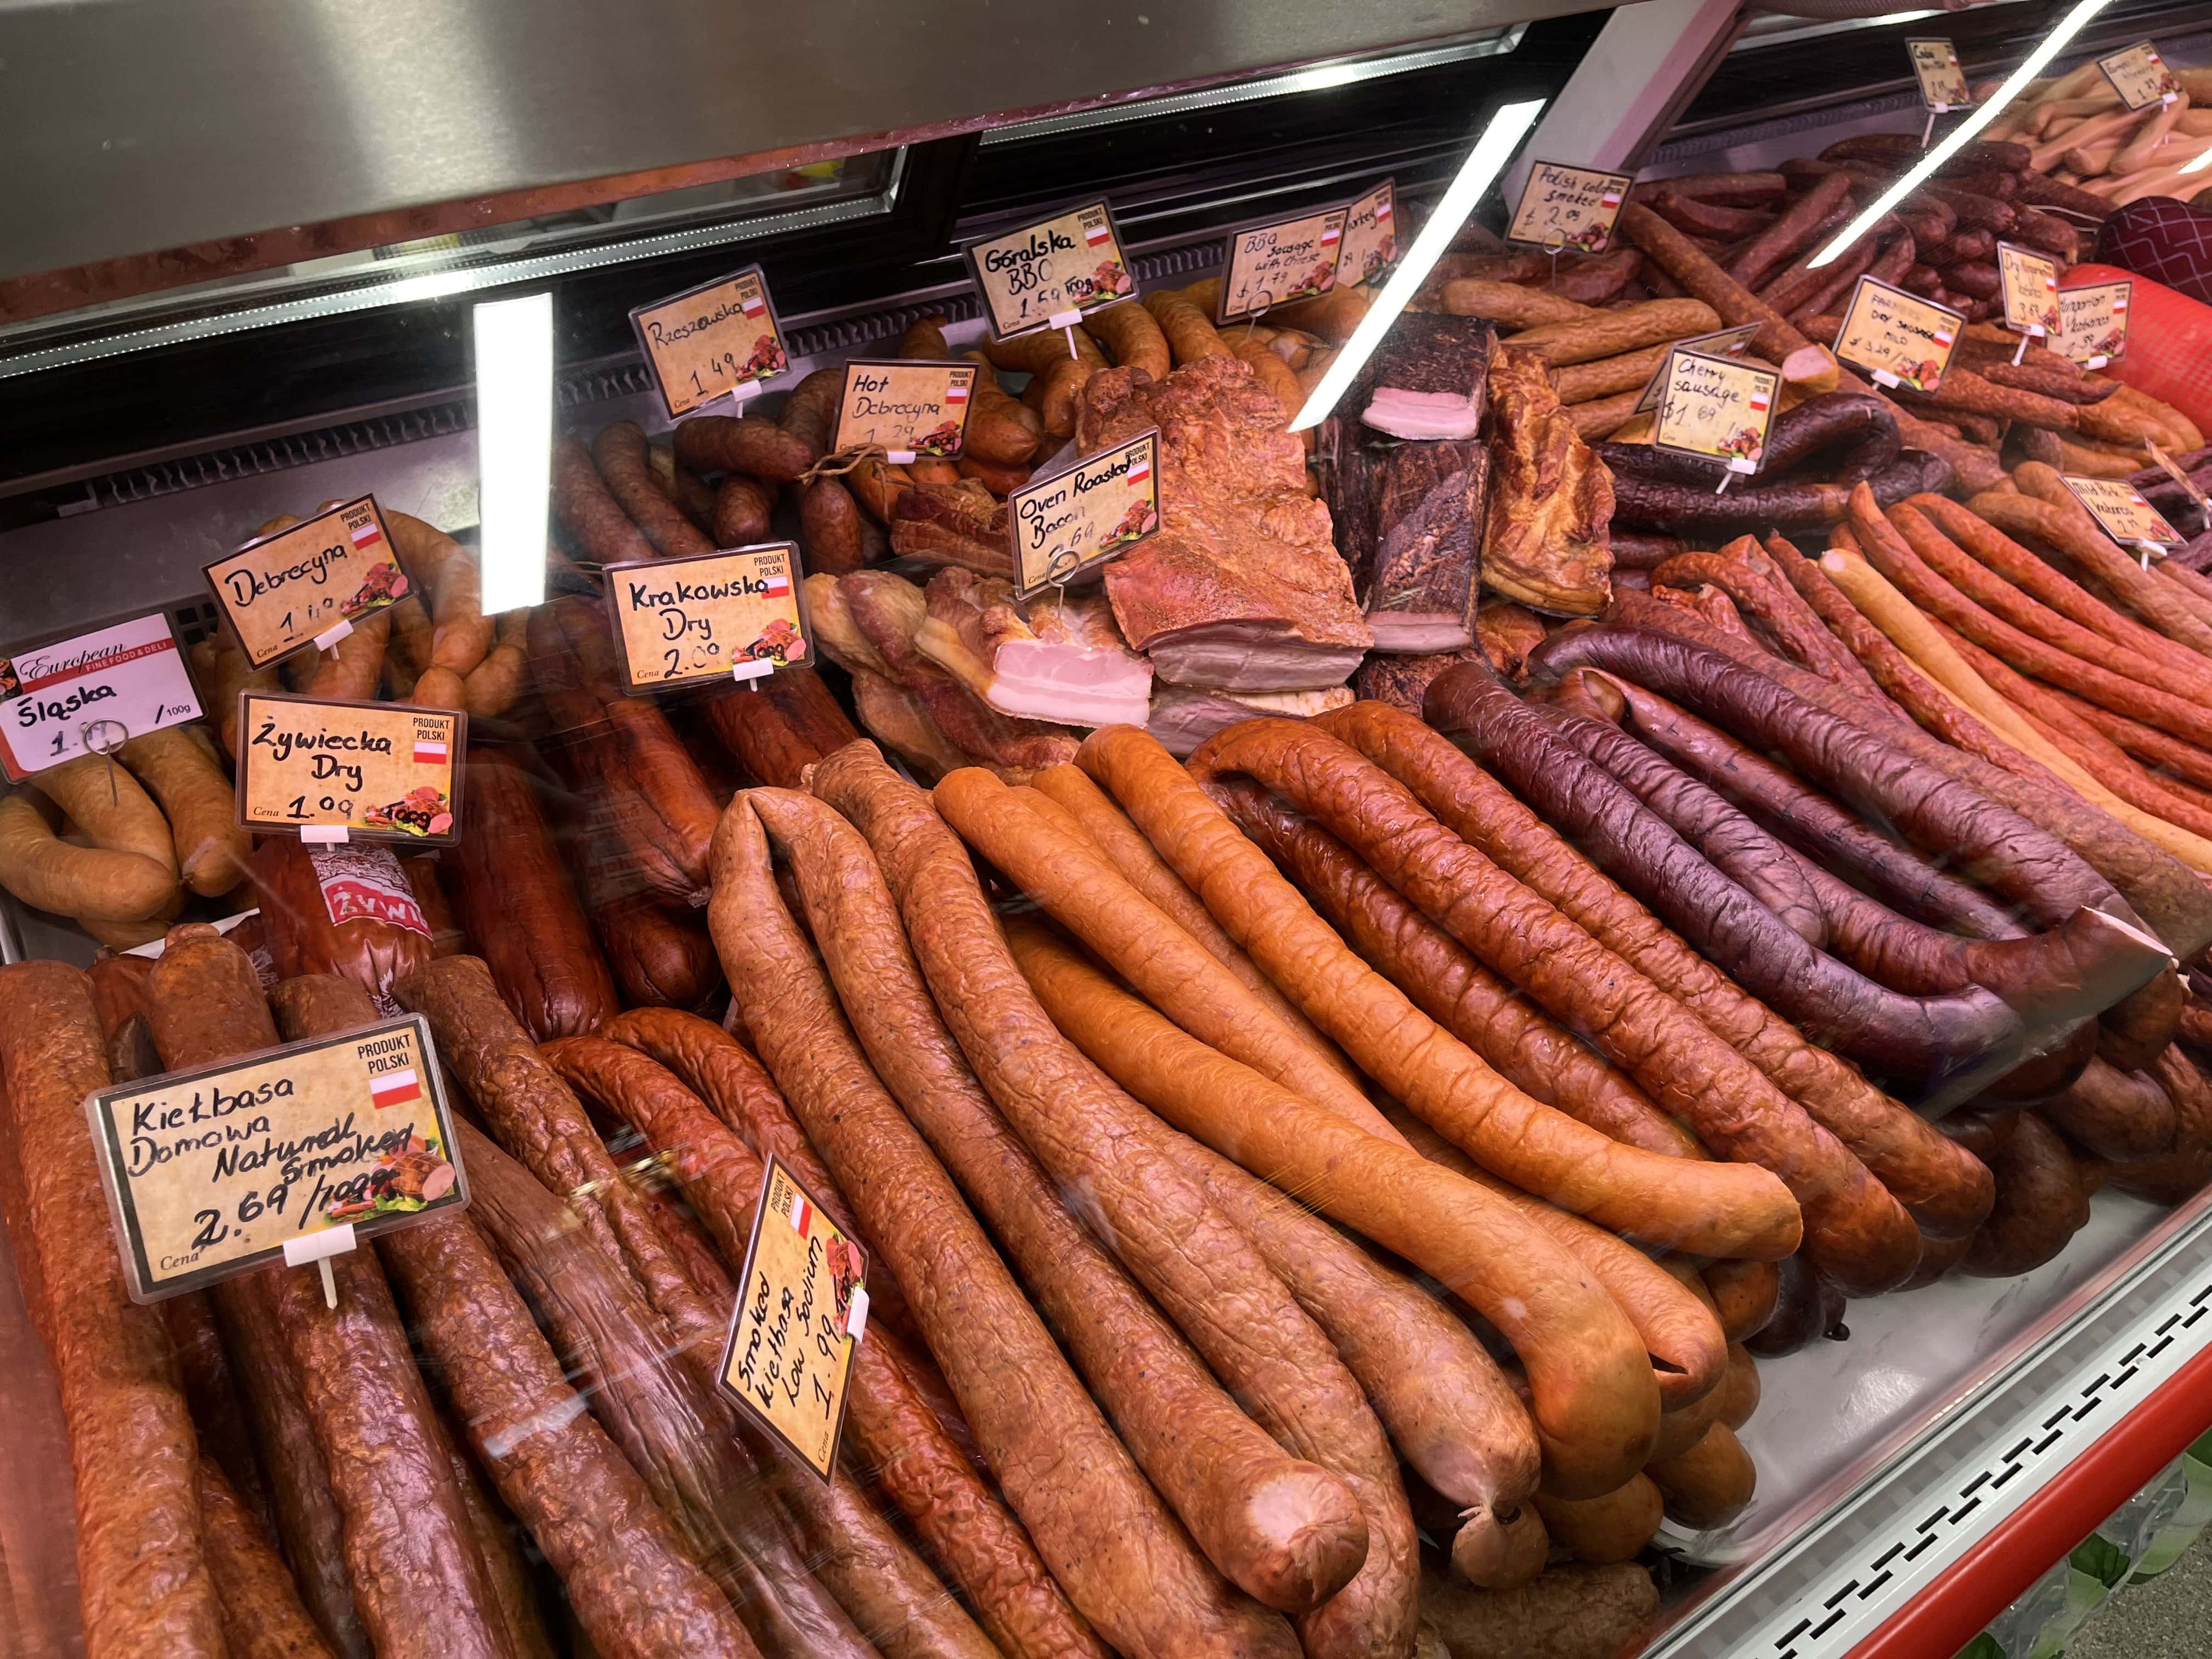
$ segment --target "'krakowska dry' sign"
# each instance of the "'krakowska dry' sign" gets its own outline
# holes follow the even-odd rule
[[[605,568],[607,601],[618,646],[624,658],[627,689],[634,692],[651,692],[712,681],[761,678],[782,666],[810,660],[796,546],[785,542],[691,557],[621,564]]]

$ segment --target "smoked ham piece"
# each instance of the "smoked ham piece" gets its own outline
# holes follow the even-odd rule
[[[1015,570],[1006,506],[977,482],[965,478],[957,484],[919,484],[902,493],[891,511],[890,543],[894,554],[939,566],[963,568],[988,576],[1011,576]]]
[[[1024,604],[1016,599],[1011,583],[953,567],[937,573],[926,588],[927,616],[915,635],[916,648],[1002,714],[1085,726],[1142,723],[1146,718],[1152,681],[1152,666],[1127,648],[1103,597],[1065,595],[1047,589]]]
[[[1505,346],[1498,350],[1491,374],[1492,473],[1481,570],[1484,584],[1494,592],[1540,611],[1574,616],[1595,615],[1608,602],[1611,559],[1607,534],[1613,506],[1611,475],[1578,436],[1552,386],[1548,366],[1537,354]]]
[[[1078,398],[1077,447],[1086,456],[1158,427],[1162,530],[1106,566],[1104,581],[1115,617],[1130,647],[1150,655],[1159,678],[1178,684],[1251,691],[1322,689],[1342,684],[1374,641],[1353,596],[1350,572],[1335,548],[1328,507],[1305,495],[1303,443],[1285,429],[1281,407],[1239,358],[1201,357],[1160,380],[1127,366],[1094,374]]]

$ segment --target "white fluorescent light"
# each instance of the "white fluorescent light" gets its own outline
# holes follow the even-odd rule
[[[1333,408],[1504,166],[1546,106],[1544,99],[1505,105],[1495,112],[1472,152],[1400,264],[1317,384],[1288,430],[1296,433],[1317,425]]]
[[[2109,4],[2111,0],[2081,0],[2006,80],[1989,100],[1979,106],[1953,132],[1923,155],[1915,166],[1863,210],[1809,262],[1808,269],[1820,267],[1834,260],[1996,118],[2087,22]]]
[[[552,300],[550,292],[518,300],[477,304],[473,308],[477,398],[482,604],[487,616],[544,602],[553,397]]]

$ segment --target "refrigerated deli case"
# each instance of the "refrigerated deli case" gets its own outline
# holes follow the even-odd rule
[[[302,146],[297,168],[270,164],[227,193],[211,182],[187,191],[167,171],[178,160],[155,155],[143,173],[128,176],[84,155],[84,122],[119,119],[112,88],[95,118],[47,100],[66,92],[69,77],[44,88],[15,118],[28,122],[45,108],[46,140],[33,146],[27,127],[5,125],[23,153],[50,163],[46,182],[25,204],[24,232],[0,269],[0,650],[45,644],[133,614],[161,611],[172,639],[202,672],[218,648],[233,647],[204,572],[288,515],[304,518],[372,497],[416,573],[473,566],[477,557],[482,471],[479,392],[471,380],[482,336],[471,333],[471,307],[549,291],[553,296],[552,418],[557,434],[586,444],[619,422],[639,428],[647,446],[665,445],[677,422],[641,350],[631,313],[758,266],[769,296],[787,367],[766,382],[746,416],[782,410],[792,387],[848,362],[895,360],[919,323],[939,318],[944,348],[956,359],[986,339],[984,312],[962,251],[1047,216],[1103,198],[1112,207],[1112,227],[1137,294],[1189,288],[1219,274],[1225,234],[1244,225],[1325,211],[1389,179],[1409,240],[1413,230],[1444,195],[1472,141],[1501,107],[1540,98],[1547,110],[1527,155],[1652,177],[1773,168],[1866,133],[1911,133],[1917,139],[1924,107],[1912,87],[1904,40],[1922,32],[1948,31],[1975,80],[2006,74],[2059,21],[2064,9],[2036,0],[2006,1],[1938,19],[1803,19],[1653,0],[1620,12],[1530,17],[1526,6],[1450,20],[1455,33],[1413,9],[1366,9],[1358,17],[1293,9],[1264,24],[1248,8],[1194,8],[1194,18],[1113,20],[1134,25],[1136,45],[1116,39],[1103,16],[1080,24],[1081,42],[1092,55],[1088,70],[1000,42],[987,59],[1005,86],[963,67],[951,90],[918,92],[850,76],[818,96],[779,92],[766,109],[723,112],[698,95],[640,117],[647,97],[629,58],[608,64],[606,92],[581,110],[569,133],[517,118],[540,149],[498,148],[481,131],[457,143],[453,165],[411,171],[423,154],[404,135],[351,109],[346,118],[366,122],[364,143],[380,147],[385,169],[350,169],[331,161],[342,121]],[[1636,1557],[1658,1593],[1620,1651],[1802,1659],[1846,1655],[1948,1656],[2212,1424],[2212,1359],[2207,1359],[2207,1310],[2212,1308],[2212,1192],[2157,1204],[2107,1186],[2089,1200],[2087,1218],[2053,1259],[2006,1279],[1950,1275],[1910,1291],[1851,1299],[1818,1337],[1757,1364],[1757,1403],[1739,1438],[1756,1472],[1756,1490],[1722,1524],[1699,1529],[1670,1518]],[[362,869],[339,869],[344,855],[325,852],[304,885],[266,870],[255,854],[256,882],[185,897],[185,921],[223,919],[258,904],[321,902],[339,928],[334,882],[355,916],[404,913],[407,961],[448,956],[455,940],[471,935],[477,951],[502,956],[494,976],[511,1010],[512,1043],[583,1028],[563,1024],[576,1010],[656,1000],[637,988],[684,987],[675,1000],[749,1037],[795,1104],[814,1056],[783,1048],[770,1030],[779,998],[763,989],[786,975],[799,998],[814,960],[791,918],[811,918],[817,948],[831,976],[848,966],[835,939],[822,933],[820,891],[805,892],[799,819],[777,820],[766,807],[747,835],[775,842],[800,870],[779,890],[762,863],[745,864],[744,836],[716,842],[710,868],[733,890],[741,872],[753,884],[750,902],[783,917],[756,929],[726,915],[699,869],[664,847],[658,865],[641,858],[633,823],[607,805],[625,787],[617,765],[577,735],[580,721],[630,726],[629,705],[665,709],[658,728],[690,756],[690,770],[709,808],[749,785],[800,785],[767,769],[798,753],[793,738],[755,739],[760,731],[825,732],[850,718],[893,750],[897,771],[863,776],[849,765],[842,784],[821,790],[867,831],[898,902],[895,926],[911,939],[920,969],[960,1043],[951,1065],[984,1065],[955,1006],[963,904],[997,903],[1016,942],[1014,957],[1042,988],[1052,974],[1075,1000],[1127,996],[1118,984],[1067,990],[1096,969],[1073,959],[1027,918],[1042,910],[1159,1002],[1184,1030],[1266,1070],[1238,1042],[1234,1018],[1216,1029],[1206,1012],[1171,1007],[1172,992],[1141,983],[1135,966],[1115,958],[1097,921],[1042,867],[1024,880],[1015,869],[1016,844],[1062,831],[1049,807],[1003,802],[980,781],[959,798],[940,799],[947,817],[985,864],[988,885],[937,890],[933,908],[923,872],[898,869],[871,812],[886,815],[917,775],[923,782],[975,750],[938,731],[917,737],[866,702],[872,668],[828,594],[807,583],[811,565],[795,490],[744,540],[793,541],[818,682],[804,693],[793,689],[816,672],[777,672],[764,690],[728,685],[661,702],[605,695],[611,656],[598,596],[600,550],[565,521],[549,556],[545,606],[528,629],[484,627],[475,662],[506,649],[514,682],[502,700],[488,691],[453,747],[466,755],[456,794],[465,814],[527,798],[556,818],[557,864],[533,868],[518,841],[500,848],[440,848],[436,833],[399,844],[356,837]],[[614,1420],[659,1403],[672,1412],[696,1406],[695,1382],[656,1354],[639,1363],[670,1374],[645,1382],[611,1379],[590,1344],[615,1344],[624,1316],[644,1326],[671,1313],[656,1297],[636,1316],[628,1281],[592,1291],[607,1268],[565,1255],[542,1235],[531,1246],[532,1206],[548,1188],[580,1215],[582,1232],[595,1247],[603,1236],[618,1261],[638,1267],[629,1226],[636,1212],[604,1208],[603,1171],[643,1194],[660,1227],[652,1266],[719,1284],[735,1275],[760,1236],[726,1225],[721,1188],[687,1160],[681,1133],[624,1121],[623,1087],[609,1073],[626,1055],[671,1060],[642,1036],[612,1056],[561,1036],[544,1046],[592,1115],[591,1137],[540,1165],[501,1099],[495,1057],[507,1036],[486,1036],[474,981],[393,996],[383,981],[373,1012],[386,1021],[424,1010],[460,1115],[434,1151],[463,1155],[477,1189],[464,1194],[594,1416],[605,1414],[614,1457],[646,1472],[644,1504],[691,1507],[668,1549],[695,1559],[717,1539],[754,1535],[700,1532],[702,1516],[720,1525],[718,1504],[686,1486],[686,1479],[739,1478],[816,1555],[837,1555],[836,1527],[854,1515],[799,1466],[808,1453],[789,1436],[772,1443],[747,1419],[743,1456],[687,1443],[682,1430],[665,1425],[654,1434]],[[727,1561],[702,1593],[736,1604],[746,1636],[766,1651],[1017,1651],[1025,1627],[1037,1650],[1095,1650],[1052,1634],[1080,1627],[1046,1577],[987,1615],[975,1604],[975,1586],[989,1580],[911,1491],[870,1470],[860,1486],[840,1484],[852,1502],[893,1516],[826,1568],[804,1612],[779,1620],[757,1616],[776,1568],[733,1578]],[[0,1352],[5,1355],[11,1431],[0,1449],[0,1603],[7,1651],[27,1656],[88,1650],[80,1612],[101,1601],[99,1617],[114,1619],[113,1596],[77,1583],[68,1413],[40,1338],[61,1294],[57,1262],[30,1270],[15,1255],[29,1235],[21,1176],[0,1163],[0,1208],[10,1212],[5,1248],[21,1273],[0,1273]],[[337,1294],[362,1295],[359,1265],[377,1248],[404,1255],[404,1267],[386,1256],[400,1295],[376,1305],[416,1320],[416,1353],[431,1386],[410,1396],[457,1442],[459,1484],[526,1520],[532,1497],[509,1493],[450,1383],[459,1356],[438,1290],[452,1264],[423,1245],[436,1223],[378,1237],[400,1242],[364,1247],[351,1276],[340,1256]],[[942,1414],[939,1441],[950,1446],[969,1431],[960,1409],[978,1374],[973,1359],[938,1352],[928,1319],[915,1319],[913,1284],[883,1316],[876,1340],[922,1385],[911,1395],[919,1409]],[[379,1652],[407,1644],[382,1618],[391,1588],[359,1587],[362,1620],[333,1633],[323,1616],[341,1602],[346,1580],[374,1548],[341,1528],[320,1534],[344,1559],[289,1561],[300,1593],[333,1651]],[[2051,74],[2142,39],[2154,39],[2168,63],[2185,70],[2212,64],[2212,17],[2202,6],[2110,7],[2059,59]],[[561,1613],[557,1586],[572,1571],[603,1592],[574,1539],[531,1538],[509,1551],[539,1612],[532,1615],[539,1650],[585,1650],[605,1605],[581,1613]],[[1203,1381],[1212,1367],[1224,1382],[1265,1395],[1266,1380],[1237,1375],[1235,1354],[1212,1346],[1179,1298],[1190,1288],[1158,1263],[1131,1263],[1143,1291],[1103,1269]],[[489,77],[509,94],[550,66],[580,61],[588,41],[587,21],[567,15],[543,42],[495,30],[476,40],[474,50],[489,56],[438,58],[441,86],[456,76]],[[1127,1103],[1097,1069],[1200,1140],[1214,1139],[1178,1106],[1172,1082],[1121,1070],[1128,1056],[1078,1036],[1079,1012],[1054,1015],[1067,1029],[1070,1098]],[[1486,1603],[1438,1617],[1455,1654],[1534,1651],[1541,1620],[1560,1618],[1560,1604]],[[12,897],[0,898],[0,957],[84,963],[100,949],[86,927]],[[1207,905],[1224,916],[1209,939],[1251,972],[1219,988],[1237,1006],[1256,983],[1268,1000],[1252,1005],[1271,1019],[1278,1009],[1303,1045],[1312,1030],[1254,963],[1268,962],[1266,938],[1231,938],[1235,907],[1188,869],[1177,867],[1206,901],[1188,924],[1200,931]],[[307,1255],[258,1275],[264,1286],[222,1307],[215,1351],[234,1374],[256,1361],[238,1328],[267,1285],[288,1274],[290,1329],[310,1329],[317,1271]],[[1061,1248],[1011,1237],[1015,1210],[994,1210],[970,1192],[1017,1279],[1055,1247],[1108,1260],[1046,1194],[1065,1231]],[[825,1190],[797,1200],[830,1211],[849,1230],[856,1176],[829,1144],[786,1159]],[[1237,710],[1322,713],[1348,699],[1295,678],[1237,690]],[[1107,1143],[1080,1141],[1100,1125],[1024,1116],[1000,1103],[1062,1190],[1073,1179],[1042,1142],[1059,1133],[1094,1152]],[[118,3],[41,15],[23,24],[58,53],[70,28],[121,27],[138,9]],[[968,1599],[933,1623],[910,1603],[872,1600],[857,1582],[872,1573],[910,1590],[916,1585],[951,1584]],[[1426,1572],[1443,1583],[1454,1554],[1454,1504],[1415,1504]],[[532,883],[559,887],[580,932],[574,940],[517,924],[504,905],[528,915]],[[1056,1504],[1033,1470],[993,1467],[975,1489],[1002,1490],[1023,1522]],[[597,970],[599,987],[580,989],[532,978],[532,955],[561,958],[571,948],[617,960]],[[1171,827],[1125,791],[1114,762],[1083,764],[1174,864]],[[1194,764],[1248,781],[1267,775],[1259,750],[1223,740],[1201,745]],[[1310,1428],[1268,1424],[1308,1462],[1331,1471],[1358,1468],[1358,1454],[1341,1445],[1310,1445],[1297,1439]],[[825,72],[859,53],[808,36],[793,43],[792,87],[806,64]],[[805,1148],[709,1101],[747,1144],[732,1157]],[[615,944],[614,916],[649,909],[662,956]],[[1454,1341],[1477,1329],[1510,1364],[1512,1350],[1497,1310],[1449,1321]],[[143,137],[185,130],[173,90],[152,98],[144,114]],[[1322,1613],[1301,1614],[1297,1627],[1310,1652],[1350,1650]],[[332,40],[313,42],[271,23],[297,67],[328,66]],[[179,1036],[183,1060],[160,1047],[138,1054],[143,1071],[182,1068],[216,1056]],[[675,1651],[688,1641],[672,1623],[632,1632],[629,1650]],[[1277,1177],[1334,1219],[1356,1230],[1357,1195],[1333,1206],[1297,1178]],[[1087,1368],[1097,1361],[1080,1338],[1069,1342],[1079,1368],[1114,1416],[1127,1402]],[[961,63],[945,37],[897,36],[918,54],[914,62]],[[1393,1060],[1363,1054],[1357,1034],[1328,1033],[1382,1087]],[[684,449],[652,485],[679,515]],[[932,568],[959,562],[908,556],[891,566],[914,580],[906,591],[918,596]],[[1146,1446],[1131,1471],[1132,1490],[1172,1484],[1149,1460],[1159,1448]],[[246,15],[210,8],[198,22],[208,46]],[[1221,1194],[1236,1171],[1160,1176]],[[1034,456],[1040,476],[1075,457],[1054,435]],[[1122,1212],[1066,1206],[1111,1241]],[[1133,1648],[1161,1630],[1120,1605],[1109,1615],[1126,1620]],[[841,977],[847,1012],[864,1042],[878,1033]],[[308,1534],[296,1516],[278,1516],[281,1542],[295,1553]],[[1149,417],[1139,397],[1135,420],[1167,429],[1183,412],[1159,404]],[[1042,602],[1073,611],[1097,599],[1078,586]],[[1418,1276],[1392,1271],[1373,1304],[1389,1303]],[[1496,188],[1476,213],[1493,231],[1505,218]],[[1358,747],[1356,722],[1332,713],[1325,729]],[[415,1205],[379,1201],[358,1218],[416,1214]],[[1398,1241],[1417,1268],[1436,1273],[1421,1241]],[[136,222],[75,204],[111,201],[142,213]],[[284,1037],[313,1032],[279,999]],[[1279,447],[1235,451],[1299,470]],[[559,1121],[554,1140],[586,1126],[581,1106]],[[1005,1425],[977,1423],[987,1462]],[[1212,1534],[1197,1544],[1218,1563],[1234,1549]],[[1064,761],[1075,752],[1066,726],[1046,760]],[[1486,1620],[1493,1647],[1455,1645]],[[287,92],[276,101],[284,119],[307,119]],[[726,1631],[711,1611],[688,1640]],[[1620,1583],[1589,1580],[1593,1600],[1620,1594]],[[866,1343],[865,1299],[847,1352]],[[250,133],[277,118],[258,108],[241,120]],[[1572,1617],[1540,1639],[1572,1643]],[[1134,1168],[1154,1168],[1158,1150],[1129,1152]],[[410,879],[386,879],[388,845]],[[992,1522],[990,1540],[1021,1534],[1020,1523]],[[1161,1603],[1171,1607],[1182,1581],[1166,1574]],[[1325,362],[1325,334],[1307,335],[1304,347]],[[490,1142],[498,1141],[531,1166],[521,1175]],[[1003,376],[1005,392],[1019,395],[1025,378],[1018,369]],[[1462,250],[1498,248],[1495,237],[1462,239]],[[651,1466],[694,1450],[691,1469]],[[1325,1038],[1302,1051],[1343,1060]],[[1121,871],[1157,903],[1164,890]],[[696,799],[656,802],[661,814],[697,805]],[[1046,1307],[1046,1321],[1060,1331],[1073,1316]],[[788,933],[797,953],[778,960],[775,942]],[[993,853],[1007,826],[1029,811],[1000,853]],[[440,578],[430,577],[420,597],[441,601]],[[726,399],[700,409],[709,416],[734,412]],[[1249,1071],[1224,1073],[1237,1088],[1255,1082]],[[232,1591],[219,1581],[216,1598],[230,1617]],[[1650,42],[1660,40],[1662,71],[1655,76]],[[874,1066],[891,1082],[893,1067],[872,1050]],[[848,1464],[856,1462],[851,1420],[845,1426]],[[713,1094],[696,1072],[684,1073],[702,1095]],[[1540,813],[1540,792],[1513,784]],[[0,54],[20,63],[0,26]],[[1142,38],[1152,27],[1175,31],[1166,41]],[[1385,848],[1358,849],[1377,869]],[[1249,1223],[1255,1237],[1268,1231],[1266,1214]],[[129,1620],[100,1629],[89,1651]],[[1662,1073],[1636,1075],[1663,1092]],[[428,619],[421,648],[435,660]],[[690,1580],[671,1605],[689,1607]],[[1309,1086],[1327,1094],[1338,1085],[1310,1078]],[[1352,1335],[1329,1329],[1348,1356]],[[1249,1633],[1254,1652],[1276,1638]],[[1621,1051],[1605,1050],[1617,1067],[1631,1063]],[[1181,1323],[1199,1356],[1173,1335]],[[274,678],[247,682],[282,694]],[[1296,860],[1278,849],[1276,863],[1292,870]],[[343,1399],[315,1409],[343,1415]],[[135,945],[141,957],[159,953],[155,943]],[[1551,633],[1565,619],[1558,609],[1547,619]],[[1388,1528],[1368,1527],[1370,1548]],[[744,151],[735,161],[694,158]],[[1027,775],[1030,768],[1010,763],[1000,769]],[[191,943],[204,954],[215,949],[204,938]],[[553,1527],[558,1510],[544,1510],[542,1524]]]

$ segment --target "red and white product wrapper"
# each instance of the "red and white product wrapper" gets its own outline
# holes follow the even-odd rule
[[[365,845],[341,844],[313,847],[309,853],[332,925],[364,918],[381,921],[430,938],[427,919],[394,854],[386,848]]]

